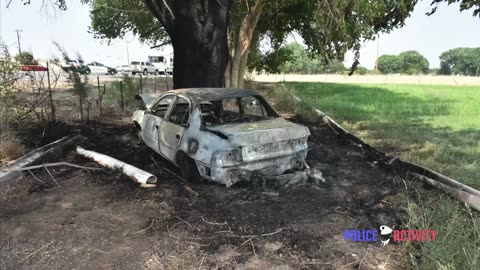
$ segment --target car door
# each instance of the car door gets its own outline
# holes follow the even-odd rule
[[[97,74],[102,73],[99,66],[98,67],[98,63],[94,62],[92,64],[91,62],[88,66],[92,74]]]
[[[102,64],[100,63],[95,64],[97,65],[97,67],[98,73],[103,74],[108,74],[108,68]]]
[[[150,62],[146,62],[145,64],[148,72],[151,73],[155,73],[155,68]]]
[[[143,119],[142,128],[142,138],[145,144],[157,152],[161,153],[158,140],[159,136],[158,136],[160,128],[162,125],[169,110],[175,99],[175,95],[171,94],[166,94],[168,95],[163,96],[152,106],[150,110],[146,111]]]
[[[158,138],[160,150],[162,154],[169,160],[174,161],[177,150],[182,140],[185,129],[188,128],[189,123],[190,119],[191,109],[191,105],[190,101],[186,97],[178,96],[174,103],[172,109],[168,113],[166,120],[162,124],[160,128],[159,138]]]

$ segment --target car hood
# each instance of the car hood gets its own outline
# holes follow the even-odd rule
[[[278,118],[246,123],[237,123],[208,127],[208,129],[221,133],[228,137],[229,143],[233,146],[243,146],[255,144],[263,144],[298,139],[307,137],[311,134],[307,127],[297,124],[291,122],[279,117]]]
[[[161,95],[162,94],[149,93],[151,94],[139,94],[135,96],[135,99],[139,100],[140,99],[142,100],[145,106],[148,110],[153,106],[155,102]]]

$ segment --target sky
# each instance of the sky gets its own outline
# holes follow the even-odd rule
[[[64,11],[41,7],[41,0],[31,0],[32,4],[24,6],[20,0],[12,0],[10,7],[6,8],[8,0],[0,0],[0,38],[9,48],[11,54],[18,53],[17,36],[16,29],[20,29],[21,49],[33,52],[36,58],[45,59],[58,56],[58,52],[53,45],[51,41],[58,41],[72,56],[78,51],[87,62],[97,61],[113,67],[127,63],[127,45],[129,61],[145,61],[149,55],[157,55],[168,54],[173,51],[170,45],[154,51],[146,45],[142,45],[135,36],[129,35],[121,40],[113,40],[109,46],[105,41],[96,39],[88,32],[90,23],[89,11],[88,6],[81,5],[78,0],[67,0],[68,10]],[[396,29],[387,34],[381,34],[378,41],[379,54],[396,54],[408,50],[417,50],[428,59],[431,69],[439,66],[439,55],[446,50],[457,47],[480,47],[480,18],[472,16],[472,11],[459,12],[458,5],[441,4],[436,13],[430,17],[424,14],[429,11],[429,0],[424,0],[419,3],[403,28]],[[361,50],[360,65],[371,69],[374,67],[377,51],[377,41],[365,42]],[[353,54],[346,55],[345,64],[349,65],[353,60]]]

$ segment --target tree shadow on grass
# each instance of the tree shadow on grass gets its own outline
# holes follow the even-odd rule
[[[294,88],[296,93],[307,103],[329,115],[361,138],[389,154],[401,157],[439,171],[467,184],[479,188],[480,184],[476,178],[480,173],[480,168],[478,164],[480,157],[480,131],[475,128],[452,128],[456,120],[460,122],[456,110],[462,101],[439,95],[422,98],[418,91],[412,89],[412,94],[405,92],[394,92],[386,87],[328,83],[289,83],[288,85]],[[445,127],[432,126],[432,121],[440,117],[444,119]]]

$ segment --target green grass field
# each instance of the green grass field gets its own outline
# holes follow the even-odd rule
[[[290,88],[294,90],[297,95],[311,105],[324,112],[369,143],[388,153],[425,166],[452,177],[464,183],[480,189],[480,86],[438,86],[416,85],[359,85],[320,83],[289,83]]]
[[[296,111],[307,115],[310,107],[316,108],[329,115],[344,127],[378,149],[401,158],[427,167],[442,173],[480,190],[480,86],[381,85],[362,85],[319,83],[285,83],[286,89],[291,91],[305,102],[302,106],[308,109]],[[405,222],[404,227],[421,229],[430,228],[438,230],[438,241],[434,243],[425,243],[420,245],[420,249],[414,248],[415,255],[420,257],[419,264],[413,269],[480,269],[480,215],[447,195],[433,191],[419,193],[419,200],[411,201],[406,198],[398,207],[406,209],[410,218]]]

